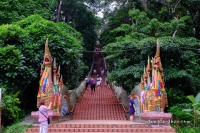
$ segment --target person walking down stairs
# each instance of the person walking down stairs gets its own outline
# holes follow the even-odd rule
[[[85,80],[86,84],[85,89],[86,91],[88,88],[89,80],[87,76],[86,76]]]
[[[101,84],[102,78],[99,76],[101,75],[98,75],[96,80],[97,82],[97,88],[98,90],[101,86]]]
[[[96,82],[92,77],[91,90],[92,95],[95,91]]]
[[[105,88],[110,89],[111,89],[110,84],[109,86],[109,82],[106,76],[105,79]]]
[[[96,66],[93,70],[93,75],[96,75],[97,71],[96,70]]]
[[[102,67],[101,72],[101,76],[105,75],[104,74],[104,69]]]

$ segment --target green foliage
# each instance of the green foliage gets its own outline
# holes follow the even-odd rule
[[[17,122],[20,118],[24,117],[24,113],[19,107],[20,102],[19,99],[19,93],[21,92],[13,93],[9,93],[8,89],[3,87],[2,90],[2,101],[1,105],[3,114],[2,117],[3,119],[4,117],[4,121],[8,121],[7,120],[14,122]]]
[[[5,1],[0,1],[0,25],[3,24],[9,24],[23,19],[27,17],[28,16],[35,14],[39,14],[44,18],[53,20],[53,15],[51,10],[52,7],[56,6],[56,1],[53,2],[49,0],[48,1],[34,0],[28,0],[30,1],[24,0],[3,0]]]
[[[166,83],[166,87],[174,87],[178,85],[173,83],[176,79],[179,84],[180,87],[177,88],[182,89],[191,88],[191,92],[195,92],[197,89],[199,85],[198,84],[199,79],[196,77],[198,72],[200,71],[196,71],[196,73],[191,73],[192,68],[197,69],[199,61],[196,57],[199,56],[195,51],[189,49],[189,47],[187,50],[188,44],[189,44],[194,47],[198,48],[198,44],[199,42],[193,38],[188,38],[190,39],[175,37],[177,38],[169,37],[162,37],[161,39],[160,37],[161,45],[161,56],[163,67],[164,69],[165,67],[165,73],[167,73],[167,75],[165,75]],[[146,65],[147,56],[153,57],[155,54],[155,50],[156,38],[152,38],[150,37],[139,40],[132,38],[128,36],[123,37],[125,38],[121,37],[116,38],[117,42],[111,43],[104,47],[104,52],[108,51],[106,59],[111,67],[114,69],[113,63],[116,62],[116,67],[119,68],[118,74],[119,73],[123,72],[122,71],[121,69],[125,69],[130,67],[131,66],[137,67],[138,65],[138,71],[139,69],[141,74],[143,70],[142,66]],[[195,65],[190,65],[188,66],[184,64],[190,64],[191,60],[195,60]],[[116,76],[115,80],[117,81],[121,78]],[[185,83],[181,82],[181,78],[185,80]],[[191,55],[185,56],[189,51]],[[133,80],[133,81],[138,82],[139,78],[137,76],[138,80],[137,81]],[[126,81],[118,81],[122,83]],[[133,83],[129,85],[135,85]],[[180,86],[180,84],[185,84],[183,85]],[[173,55],[169,53],[174,53]],[[119,60],[114,60],[117,58]],[[176,57],[178,58],[174,58],[174,56]],[[125,79],[129,79],[131,78],[127,78]],[[136,70],[135,73],[137,73]],[[129,51],[131,52],[126,52]],[[123,61],[126,60],[125,62]]]
[[[166,91],[168,95],[168,106],[170,107],[170,111],[172,106],[172,108],[175,107],[182,107],[186,105],[187,104],[183,104],[181,103],[185,103],[189,100],[187,99],[186,98],[183,91],[182,90],[182,89],[167,88],[166,87]],[[182,109],[185,109],[183,108],[177,110],[182,111]]]
[[[112,43],[115,39],[115,34],[110,34],[110,30],[106,29],[108,30],[104,30],[104,31],[101,35],[101,36],[100,40],[101,44],[102,47],[109,43]]]
[[[183,109],[182,111],[186,112],[194,118],[194,127],[196,127],[197,123],[198,118],[199,120],[200,112],[200,94],[199,92],[195,98],[193,95],[190,95],[186,97],[191,101],[192,105],[192,107],[187,109]]]
[[[11,92],[15,91],[14,92],[19,89],[16,85],[22,85],[21,80],[26,80],[26,79],[29,74],[30,77],[33,72],[33,69],[29,68],[24,64],[26,64],[24,55],[22,53],[14,44],[14,46],[10,45],[6,45],[5,47],[1,47],[0,50],[0,64],[1,70],[0,81],[1,87],[3,84],[7,84],[7,85],[12,88],[9,88],[8,91]],[[17,78],[18,80],[15,79]],[[26,74],[27,76],[25,76]]]
[[[130,13],[132,20],[133,24],[124,24],[112,30],[110,33],[116,36],[112,38],[112,42],[110,42],[104,47],[104,51],[106,54],[106,60],[108,65],[111,72],[108,78],[112,81],[116,81],[117,85],[122,85],[127,91],[132,88],[140,82],[140,77],[143,72],[143,66],[147,66],[147,62],[148,54],[151,58],[155,56],[156,48],[156,40],[159,39],[161,48],[161,53],[160,53],[162,65],[164,69],[165,77],[165,88],[170,88],[170,90],[166,90],[170,93],[169,98],[171,106],[175,105],[178,103],[184,102],[185,98],[183,97],[187,94],[195,94],[200,86],[199,84],[200,80],[199,75],[200,74],[199,67],[200,62],[199,57],[200,56],[199,51],[200,46],[199,45],[200,41],[192,37],[188,37],[184,34],[184,30],[188,20],[191,18],[187,16],[184,16],[177,20],[173,19],[167,22],[161,22],[155,18],[150,19],[145,13],[138,10],[132,10],[128,12]],[[178,31],[175,37],[171,37],[176,29]],[[110,35],[106,35],[105,37]]]
[[[176,119],[175,117],[176,120],[181,120],[179,121],[183,120],[192,122],[193,120],[191,116],[192,115],[187,114],[187,113],[182,111],[186,106],[190,106],[188,104],[182,103],[183,104],[178,104],[174,106],[171,106],[170,109],[170,114],[171,112],[174,116],[175,114]]]
[[[3,133],[22,133],[26,132],[29,127],[32,127],[29,125],[19,125],[18,123],[16,124],[11,125],[13,126],[9,126],[4,129],[3,128]]]
[[[199,133],[200,131],[200,129],[199,128],[187,127],[183,127],[175,126],[174,128],[176,129],[176,133]]]
[[[20,95],[20,99],[22,103],[25,108],[24,110],[29,110],[30,105],[34,106],[31,110],[36,109],[36,101],[37,93],[38,89],[39,73],[40,66],[43,61],[45,44],[46,38],[49,38],[49,47],[52,57],[56,59],[57,66],[60,65],[61,67],[61,73],[63,77],[64,84],[68,84],[67,85],[69,89],[73,89],[79,84],[82,79],[82,75],[87,68],[83,62],[83,52],[82,54],[83,46],[83,40],[82,35],[69,25],[65,23],[56,23],[44,19],[39,15],[33,15],[26,18],[13,24],[0,26],[0,65],[1,69],[0,82],[0,86],[5,85],[7,86],[7,96],[11,96],[16,93]],[[6,117],[10,117],[14,121],[20,117],[16,112],[15,117],[14,115],[15,111],[11,112],[11,108],[6,108],[7,112],[9,112]],[[26,103],[29,103],[28,108],[26,108]],[[17,91],[22,90],[19,92]]]
[[[185,37],[188,36],[184,34],[186,25],[186,21],[187,21],[191,18],[188,16],[184,16],[179,19],[173,19],[168,22],[159,22],[156,18],[150,19],[148,17],[146,13],[145,12],[141,12],[138,10],[131,10],[130,9],[129,14],[133,20],[134,24],[132,26],[136,27],[135,30],[135,31],[143,33],[149,36],[161,37],[162,36],[172,36],[173,34],[176,30],[178,31],[176,35],[180,37]]]
[[[200,20],[200,14],[198,13],[200,9],[200,1],[198,0],[181,0],[179,7],[177,11],[177,16],[188,15],[189,13],[191,20],[187,22],[188,26],[188,28],[184,31],[189,34],[193,34],[193,36],[199,39],[200,39],[200,24],[199,26]],[[190,28],[191,29],[194,31],[191,32]],[[193,30],[194,28],[195,30]]]
[[[62,32],[67,32],[72,36],[80,41],[79,43],[84,43],[82,42],[83,40],[81,33],[76,31],[76,30],[69,25],[63,22],[60,22],[56,24],[64,31]]]
[[[186,103],[181,103],[183,104],[178,104],[174,106],[170,107],[170,113],[172,113],[174,117],[173,116],[172,121],[175,122],[170,125],[174,128],[175,128],[176,132],[179,133],[199,133],[200,131],[199,127],[195,128],[191,126],[193,126],[192,122],[194,121],[193,117],[191,117],[191,115],[186,112],[182,111],[184,109],[188,107],[191,107],[191,105]],[[181,122],[182,120],[182,123],[177,123],[178,121]],[[185,122],[187,123],[184,123]]]
[[[57,58],[57,63],[61,65],[61,69],[64,73],[63,78],[64,76],[64,84],[68,81],[71,87],[75,86],[78,82],[71,82],[81,78],[77,76],[82,74],[84,69],[85,69],[84,65],[81,60],[83,56],[81,52],[82,48],[83,41],[80,33],[68,25],[64,23],[56,23],[44,19],[38,15],[34,15],[15,23],[11,25],[2,25],[0,32],[0,42],[2,42],[0,45],[3,46],[0,50],[2,54],[1,62],[2,74],[3,72],[6,76],[2,76],[0,80],[4,80],[4,83],[9,83],[12,87],[17,85],[20,86],[25,86],[28,81],[24,79],[29,79],[32,77],[37,77],[36,71],[43,59],[41,58],[43,57],[44,45],[46,38],[49,38],[49,45],[51,53],[53,57]],[[20,81],[13,81],[16,77],[26,82],[21,83]],[[13,52],[13,54],[19,54],[17,55],[13,55],[10,53]],[[12,47],[5,45],[13,45]],[[13,59],[17,56],[17,60]],[[81,67],[80,71],[76,71]],[[72,75],[76,72],[76,76]],[[11,52],[8,52],[9,48]],[[13,80],[10,79],[12,76]],[[8,77],[6,80],[4,78]],[[10,66],[13,65],[13,68]],[[15,70],[17,67],[17,71]],[[70,77],[72,78],[65,78]]]
[[[179,4],[174,4],[178,1],[172,0],[167,4],[164,4],[164,1],[157,1],[153,0],[148,2],[148,10],[146,11],[149,18],[155,18],[164,23],[172,20],[176,20],[175,21],[180,19],[184,16],[191,16],[186,20],[185,21],[186,25],[183,27],[179,27],[179,36],[186,37],[195,37],[199,39],[199,26],[196,24],[198,24],[200,19],[199,20],[200,15],[197,13],[200,8],[199,4],[200,5],[198,0],[193,0],[187,1],[189,0],[183,0],[179,1]]]
[[[79,0],[80,1],[73,0],[69,0],[71,1],[63,1],[61,8],[60,18],[59,22],[65,22],[72,26],[77,31],[81,33],[83,38],[83,44],[84,50],[89,51],[93,51],[96,44],[97,37],[97,33],[95,32],[96,28],[95,30],[98,21],[96,17],[94,15],[91,10],[88,10],[89,3],[87,7],[86,5],[85,2],[92,3],[91,1]],[[91,64],[92,59],[87,57],[92,57],[93,53],[91,52],[85,52],[83,55],[83,61],[87,64]],[[57,8],[56,10],[58,10]],[[57,14],[57,11],[56,12]]]
[[[115,29],[121,25],[123,24],[126,25],[126,24],[128,25],[132,23],[132,19],[129,16],[129,10],[137,8],[142,9],[141,3],[142,2],[138,0],[136,1],[118,1],[118,3],[122,3],[118,10],[117,8],[112,12],[108,14],[108,13],[103,14],[106,16],[106,20],[104,20],[105,26],[105,28],[102,28],[101,39],[100,37],[101,46],[105,46],[106,44],[114,42],[116,36],[124,36],[124,32],[123,30],[119,32],[109,32],[114,29]],[[130,32],[131,30],[131,28],[125,27],[129,29]],[[126,3],[128,4],[125,4]]]

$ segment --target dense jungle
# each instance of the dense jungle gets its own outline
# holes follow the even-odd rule
[[[4,129],[11,127],[20,121],[34,110],[37,110],[36,103],[40,75],[40,69],[44,54],[44,46],[46,38],[49,38],[49,45],[52,56],[57,58],[57,62],[61,67],[61,72],[63,75],[63,80],[68,89],[74,89],[78,86],[90,69],[92,62],[93,52],[95,47],[99,47],[103,50],[109,73],[108,77],[109,81],[116,81],[117,85],[121,86],[129,93],[134,87],[140,83],[140,78],[147,63],[148,55],[151,59],[155,54],[156,44],[157,39],[160,39],[162,68],[164,68],[165,86],[168,96],[169,105],[166,111],[172,113],[175,119],[189,121],[191,123],[186,127],[185,123],[171,125],[180,133],[194,133],[200,132],[200,88],[200,0],[97,0],[0,0],[0,6],[0,88],[2,88],[2,99],[1,103],[2,115],[2,119],[1,124]]]

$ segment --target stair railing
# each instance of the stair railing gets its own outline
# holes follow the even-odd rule
[[[129,112],[129,108],[128,101],[129,101],[127,92],[121,87],[119,86],[115,86],[115,82],[112,82],[112,88],[113,90],[116,95],[117,99],[119,103],[120,104],[121,104],[123,108],[125,113],[128,113]]]

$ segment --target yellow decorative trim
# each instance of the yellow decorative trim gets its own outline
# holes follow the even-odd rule
[[[43,93],[42,92],[41,97],[45,97],[47,95]]]

